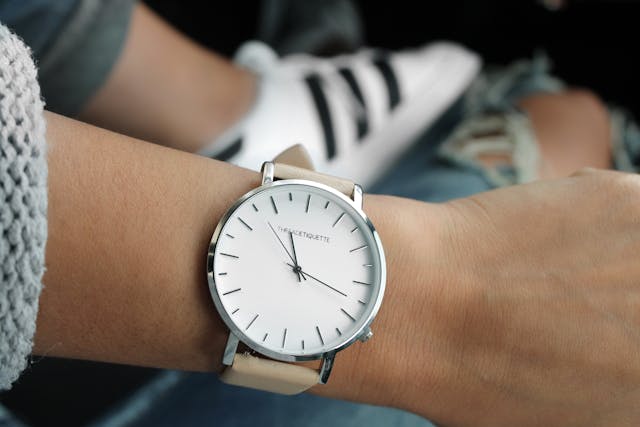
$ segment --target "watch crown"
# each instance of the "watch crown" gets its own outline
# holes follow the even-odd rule
[[[370,328],[366,328],[360,336],[359,339],[363,343],[368,341],[373,335],[373,333]]]

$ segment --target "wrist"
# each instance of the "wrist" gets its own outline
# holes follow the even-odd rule
[[[357,344],[342,352],[338,357],[331,380],[326,386],[314,388],[314,392],[339,398],[401,408],[431,418],[441,413],[442,394],[456,373],[455,365],[457,346],[452,345],[450,334],[451,324],[459,324],[459,289],[452,275],[456,271],[449,248],[445,245],[448,232],[448,213],[444,205],[434,205],[392,197],[371,195],[365,198],[365,211],[377,228],[384,246],[387,262],[388,280],[383,304],[372,326],[374,337],[365,344]]]

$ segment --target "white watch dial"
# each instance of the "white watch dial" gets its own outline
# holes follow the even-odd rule
[[[384,292],[384,257],[378,237],[370,223],[344,196],[321,185],[280,181],[250,193],[231,209],[214,234],[210,251],[208,267],[210,289],[216,306],[227,325],[248,345],[259,352],[281,360],[299,360],[317,358],[327,352],[340,349],[354,341],[375,316]]]

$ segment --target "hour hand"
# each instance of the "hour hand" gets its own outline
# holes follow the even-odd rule
[[[291,239],[291,245],[293,253],[294,263],[295,265],[294,270],[298,275],[299,283],[300,281],[300,277],[301,277],[305,280],[307,279],[306,278],[300,267],[297,256],[293,237],[293,233],[289,230],[290,241]]]

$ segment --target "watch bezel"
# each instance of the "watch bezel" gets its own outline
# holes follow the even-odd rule
[[[245,344],[253,350],[261,354],[280,361],[290,362],[316,360],[321,359],[325,354],[338,352],[348,347],[358,340],[362,335],[368,331],[379,310],[384,296],[386,284],[386,260],[380,237],[371,221],[365,213],[354,201],[332,187],[313,181],[298,179],[287,179],[274,181],[264,184],[248,192],[239,198],[225,213],[217,225],[210,241],[207,257],[207,277],[209,290],[218,313],[229,330],[234,334]],[[350,334],[339,344],[321,353],[294,355],[284,354],[268,349],[252,339],[237,327],[225,309],[216,288],[214,265],[215,252],[218,240],[225,225],[234,212],[247,200],[256,195],[272,188],[285,185],[303,185],[326,191],[339,198],[354,210],[364,222],[371,233],[379,255],[380,267],[380,283],[373,307],[360,327]]]

